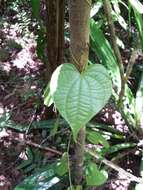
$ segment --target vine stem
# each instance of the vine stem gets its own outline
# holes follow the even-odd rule
[[[69,138],[67,150],[68,154],[68,174],[69,178],[70,190],[72,190],[72,184],[71,171],[70,164],[69,153],[71,141],[71,133]]]
[[[71,59],[71,63],[72,63],[76,66],[79,71],[79,72],[83,72],[88,62],[89,46],[89,23],[91,4],[91,0],[70,0],[69,3],[69,13],[70,31],[70,35],[71,43],[70,47]],[[81,127],[78,134],[75,145],[75,151],[74,176],[74,181],[75,185],[81,185],[83,178],[83,172],[84,154],[85,138],[86,134],[86,130],[85,126],[81,126]]]
[[[141,52],[140,53],[138,49],[134,49],[136,50],[133,50],[131,55],[126,71],[127,69],[125,76],[125,82],[127,83],[128,80],[130,75],[131,75],[132,70],[136,60],[140,54],[141,55],[142,55]]]
[[[122,104],[122,100],[124,96],[125,88],[124,70],[121,54],[119,48],[117,44],[117,39],[116,35],[115,28],[112,18],[112,13],[111,15],[112,11],[111,4],[109,0],[105,0],[103,1],[104,3],[104,8],[105,14],[107,17],[108,24],[110,32],[111,36],[110,34],[111,41],[113,48],[117,61],[120,73],[121,83],[121,89],[119,95],[118,105],[121,105]]]

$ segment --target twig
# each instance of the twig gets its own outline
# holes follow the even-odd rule
[[[62,129],[55,133],[57,134],[54,135],[57,135],[61,133],[64,134],[66,134],[69,129],[68,128],[66,129],[62,128],[64,129]],[[40,144],[41,145],[45,143],[47,141],[52,137],[54,136],[52,134],[48,136],[44,139],[42,141]]]
[[[25,134],[26,136],[28,134],[30,130],[36,116],[37,109],[34,109],[33,114],[31,115],[33,115],[31,119]]]
[[[127,69],[125,76],[125,82],[126,84],[128,80],[133,68],[133,64],[134,65],[136,60],[140,53],[139,50],[133,50],[128,64]]]
[[[15,138],[12,140],[15,140],[23,144],[24,144],[35,147],[36,148],[46,151],[54,153],[61,156],[63,153],[59,151],[52,148],[42,146],[38,144],[28,140],[18,139],[20,138]]]
[[[69,154],[70,147],[71,141],[71,135],[70,133],[69,140],[67,149],[68,157],[68,172],[69,178],[70,190],[72,190],[72,184],[71,171],[70,163]]]
[[[110,36],[113,48],[117,61],[120,73],[121,83],[121,89],[119,95],[119,102],[118,100],[119,107],[122,103],[122,100],[124,95],[125,87],[124,74],[124,70],[123,63],[121,55],[119,48],[117,44],[117,39],[115,29],[114,23],[113,22],[111,13],[112,11],[111,5],[109,0],[105,0],[103,1],[104,3],[104,10],[107,17],[109,27],[110,31]]]
[[[85,148],[86,153],[87,152],[95,158],[99,160],[102,160],[102,164],[103,163],[116,171],[125,176],[131,181],[132,181],[143,184],[143,179],[139,177],[137,177],[130,173],[126,171],[117,165],[108,160],[104,158],[103,159],[97,154],[88,148]]]
[[[116,164],[120,161],[119,160],[128,155],[131,153],[134,153],[137,149],[137,147],[136,147],[132,149],[122,153],[119,153],[115,158],[111,159],[111,163],[112,161],[115,165]],[[109,172],[113,169],[111,168],[107,171]],[[108,166],[107,166],[106,169],[110,167]]]

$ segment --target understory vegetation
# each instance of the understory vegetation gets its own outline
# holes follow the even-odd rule
[[[59,0],[8,0],[0,0],[0,190],[121,190],[143,190],[143,184],[143,63],[143,3],[138,0]]]

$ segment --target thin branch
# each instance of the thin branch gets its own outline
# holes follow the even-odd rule
[[[101,159],[101,157],[97,154],[88,148],[85,148],[85,151],[89,153],[91,155],[98,160],[101,160],[103,163],[116,171],[125,176],[131,181],[135,181],[134,182],[143,184],[143,179],[139,177],[137,177],[134,175],[126,171],[117,165],[106,159],[105,158]]]
[[[121,82],[121,88],[119,96],[119,105],[121,105],[124,94],[125,88],[124,74],[124,70],[121,54],[119,48],[117,44],[117,39],[116,35],[115,28],[112,18],[112,10],[111,5],[109,0],[105,0],[103,1],[104,3],[104,8],[105,14],[107,17],[109,28],[111,36],[110,35],[113,48],[117,61],[120,72]]]
[[[133,68],[133,64],[134,65],[137,58],[141,53],[140,54],[139,50],[133,50],[128,64],[127,69],[125,76],[125,83],[128,81],[129,77],[131,74]]]
[[[38,144],[28,140],[18,139],[20,138],[16,138],[12,139],[23,144],[31,146],[42,150],[45,151],[51,152],[61,156],[63,153],[59,151],[52,148],[42,146]]]
[[[71,135],[70,133],[68,144],[67,150],[68,154],[68,171],[69,179],[70,189],[72,190],[72,184],[71,171],[70,163],[69,154],[70,147],[71,141]]]
[[[122,153],[120,153],[115,157],[112,159],[111,160],[112,163],[116,164],[122,159],[126,156],[132,153],[136,153],[135,152],[137,149],[137,147],[136,147],[132,149]],[[104,168],[109,170],[108,171],[109,173],[112,169],[113,168],[107,169],[110,167],[108,166]]]

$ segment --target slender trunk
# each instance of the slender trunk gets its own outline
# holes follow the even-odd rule
[[[64,22],[65,4],[65,0],[46,0],[47,16],[48,23],[47,24],[47,47],[48,61],[46,75],[46,80],[49,81],[53,72],[57,67],[58,65],[62,64],[63,60],[64,44]]]
[[[104,3],[104,8],[105,14],[107,17],[109,29],[110,29],[111,39],[112,46],[117,60],[118,66],[120,71],[121,85],[121,89],[119,95],[118,105],[122,107],[122,103],[125,91],[125,85],[124,74],[124,70],[123,63],[121,55],[119,48],[117,44],[117,39],[116,35],[115,28],[112,18],[111,12],[112,12],[111,4],[109,0],[105,0],[103,1]]]
[[[65,0],[46,0],[47,21],[47,48],[48,62],[46,67],[47,67],[45,75],[45,79],[48,83],[50,81],[53,71],[61,64],[63,63],[64,47],[64,23],[65,5]],[[46,108],[46,117],[48,118],[52,118],[54,114],[53,110],[53,106],[49,106],[51,107]]]
[[[64,24],[65,8],[65,0],[59,0],[58,2],[59,6],[58,4],[59,9],[58,20],[58,48],[57,52],[58,50],[57,57],[57,65],[59,65],[63,63],[64,49]]]
[[[89,44],[89,21],[91,4],[91,0],[70,0],[69,3],[69,10],[70,28],[71,48],[70,47],[71,55],[71,61],[77,68],[81,73],[85,68],[88,62]],[[81,126],[82,128],[80,129],[75,147],[75,159],[76,157],[75,164],[75,174],[74,181],[76,185],[80,185],[83,178],[83,160],[84,156],[85,136],[85,126]]]

